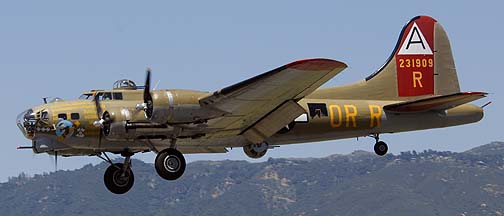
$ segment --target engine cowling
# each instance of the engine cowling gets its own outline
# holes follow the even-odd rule
[[[168,91],[154,91],[151,93],[152,97],[152,104],[153,102],[151,109],[152,109],[151,116],[146,115],[146,117],[150,119],[152,122],[159,123],[166,123],[172,118],[173,114],[174,99],[172,93]]]
[[[126,127],[127,122],[125,121],[120,121],[118,122],[114,122],[106,126],[109,128],[104,129],[104,135],[106,139],[114,141],[123,141],[130,140],[134,139],[136,135],[136,131],[134,129],[129,131]]]

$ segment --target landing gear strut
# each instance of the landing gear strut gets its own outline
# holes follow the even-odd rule
[[[129,191],[133,187],[134,181],[134,175],[131,169],[131,162],[130,157],[134,154],[129,152],[125,152],[121,155],[125,157],[124,163],[113,163],[108,156],[104,152],[105,158],[99,155],[99,157],[111,164],[105,172],[104,177],[104,181],[105,185],[110,192],[117,194],[123,194]]]
[[[382,141],[379,141],[379,134],[373,134],[369,136],[373,137],[376,141],[376,142],[374,146],[374,150],[377,155],[382,156],[386,154],[388,150],[388,147],[386,143]]]
[[[169,180],[175,180],[181,177],[185,171],[186,163],[185,159],[181,152],[173,148],[167,148],[157,154],[155,161],[155,167],[158,174],[160,176],[164,179]]]

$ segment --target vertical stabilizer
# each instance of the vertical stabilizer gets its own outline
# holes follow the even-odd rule
[[[338,87],[333,87],[319,90],[313,94],[313,97],[328,97],[352,99],[358,98],[365,99],[394,100],[408,100],[436,95],[445,95],[460,92],[460,89],[450,44],[446,33],[442,26],[434,19],[428,16],[417,16],[409,21],[403,28],[393,51],[384,65],[374,73],[362,81],[350,85]]]

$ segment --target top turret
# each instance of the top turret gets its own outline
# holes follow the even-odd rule
[[[116,81],[113,86],[113,89],[118,89],[133,90],[137,90],[138,88],[136,84],[131,80],[126,79],[122,79],[117,81]]]

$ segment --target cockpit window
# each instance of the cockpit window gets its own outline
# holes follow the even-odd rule
[[[48,112],[47,111],[43,111],[41,114],[41,119],[45,121],[49,120]]]
[[[81,100],[93,100],[94,98],[93,94],[87,93],[86,94],[82,94],[79,98]]]
[[[111,99],[118,100],[123,100],[122,93],[114,92],[115,93],[109,92],[100,92],[95,95],[97,96],[100,101],[103,100],[113,100]],[[86,94],[82,94],[79,98],[81,100],[94,100],[95,97],[93,93],[84,93]]]

